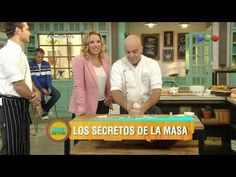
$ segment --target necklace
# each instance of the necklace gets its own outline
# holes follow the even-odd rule
[[[93,59],[91,60],[93,65],[97,67],[98,67],[102,66],[102,62],[98,59]]]

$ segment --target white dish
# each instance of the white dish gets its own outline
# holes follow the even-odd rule
[[[184,112],[184,115],[187,116],[194,116],[196,114],[193,112]]]
[[[96,118],[107,118],[107,115],[102,115],[100,116],[96,116]]]
[[[193,92],[194,93],[203,93],[205,88],[204,86],[189,86],[189,90]]]

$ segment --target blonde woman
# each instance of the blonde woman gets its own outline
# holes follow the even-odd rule
[[[69,111],[76,115],[83,115],[108,114],[109,110],[109,107],[112,103],[112,99],[110,95],[110,80],[109,82],[110,74],[110,62],[108,57],[105,53],[105,46],[103,42],[102,36],[98,32],[92,31],[87,33],[83,40],[83,44],[81,50],[81,55],[75,57],[72,64],[73,76],[73,88],[71,97]]]

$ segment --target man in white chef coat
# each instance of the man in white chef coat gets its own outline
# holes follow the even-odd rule
[[[159,114],[161,113],[160,109],[156,105],[160,97],[162,85],[162,77],[160,67],[157,61],[142,55],[143,49],[140,38],[134,35],[129,35],[125,40],[125,57],[122,58],[114,63],[111,70],[111,79],[110,77],[111,85],[111,91],[113,99],[120,107],[120,114],[127,114],[127,113],[136,115],[151,114]]]

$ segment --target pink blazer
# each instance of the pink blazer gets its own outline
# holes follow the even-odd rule
[[[97,79],[93,65],[90,61],[85,59],[83,56],[80,55],[75,57],[72,64],[73,75],[73,79],[72,94],[70,100],[69,111],[76,114],[80,114],[84,112],[89,115],[93,115],[97,113],[96,112],[98,104],[98,90]],[[110,97],[109,96],[110,90],[110,63],[109,59],[106,55],[102,60],[102,64],[105,72],[107,76],[105,94],[106,98]]]

